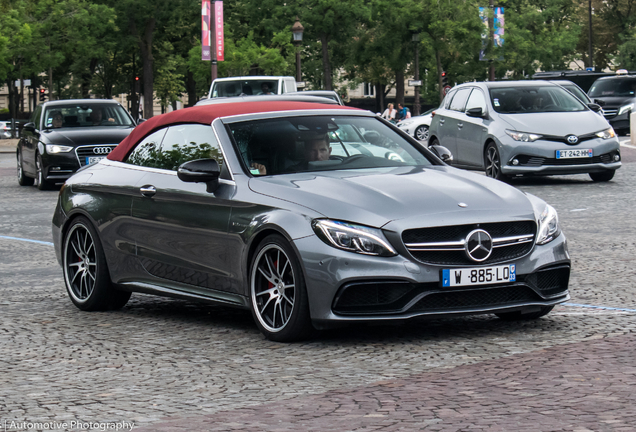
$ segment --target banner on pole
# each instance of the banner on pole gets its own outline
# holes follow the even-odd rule
[[[202,10],[201,14],[202,20],[202,60],[211,60],[211,50],[210,19],[211,17],[210,0],[202,0]]]
[[[215,1],[214,4],[215,11],[214,14],[214,27],[215,55],[215,59],[218,61],[224,61],[224,39],[223,16],[223,1]]]
[[[484,27],[481,36],[481,47],[479,57],[479,61],[485,61],[492,60],[494,56],[486,53],[490,35],[489,21],[488,16],[490,8],[486,7],[479,7],[479,15]],[[504,7],[496,7],[492,9],[493,13],[493,48],[503,48],[504,42]],[[499,57],[495,60],[502,60],[504,59],[502,51],[499,51]]]

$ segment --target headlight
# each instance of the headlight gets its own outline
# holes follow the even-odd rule
[[[538,226],[539,226],[536,244],[541,245],[548,243],[558,237],[561,232],[558,222],[558,216],[556,211],[551,205],[546,205],[545,209],[539,217]]]
[[[507,134],[512,137],[515,141],[528,142],[533,142],[541,138],[543,136],[541,135],[535,134],[515,131],[511,130],[505,130],[506,134]]]
[[[63,146],[50,144],[46,144],[46,152],[50,154],[62,153],[69,152],[74,148],[70,146]]]
[[[633,102],[632,104],[628,104],[621,107],[620,108],[618,112],[618,115],[620,115],[626,112],[633,110],[634,106]]]
[[[327,244],[336,248],[348,251],[367,255],[384,256],[394,256],[398,254],[391,246],[382,234],[381,230],[359,225],[338,221],[323,219],[318,219],[313,221],[312,226],[317,235]]]
[[[595,135],[600,138],[604,139],[608,139],[616,137],[615,131],[610,126],[610,128],[597,133]]]

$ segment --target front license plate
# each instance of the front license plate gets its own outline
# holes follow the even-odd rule
[[[516,265],[508,265],[488,267],[469,268],[447,269],[442,269],[442,287],[467,286],[516,282]]]
[[[556,159],[584,158],[593,157],[593,149],[578,149],[574,150],[556,150]]]
[[[90,164],[98,162],[100,160],[106,158],[103,156],[89,156],[91,157],[86,157],[86,165],[90,165]]]

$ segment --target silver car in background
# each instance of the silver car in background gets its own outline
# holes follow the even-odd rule
[[[546,81],[504,81],[500,82],[467,83],[453,88],[436,111],[430,129],[429,145],[440,144],[453,152],[455,166],[470,169],[484,169],[487,175],[496,179],[505,180],[512,176],[535,175],[557,175],[588,173],[593,181],[610,181],[621,164],[620,146],[614,131],[607,121],[596,113],[601,108],[597,105],[584,103],[560,86]]]

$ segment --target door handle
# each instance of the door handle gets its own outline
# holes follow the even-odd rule
[[[150,185],[144,185],[146,186],[142,186],[140,189],[141,194],[146,197],[153,197],[156,193],[156,189],[154,186]]]
[[[459,129],[461,129],[463,127],[463,123],[459,123],[457,124]]]

